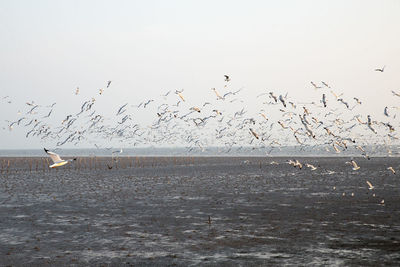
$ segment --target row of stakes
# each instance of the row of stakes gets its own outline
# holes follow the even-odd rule
[[[77,170],[110,170],[115,169],[138,168],[163,166],[174,165],[172,166],[185,165],[194,165],[195,161],[195,157],[132,157],[128,156],[126,157],[111,158],[101,157],[80,157],[76,160],[62,167],[62,169]],[[57,171],[59,168],[48,168],[52,163],[48,157],[44,158],[39,157],[37,158],[31,157],[33,158],[18,158],[4,159],[0,161],[0,174],[17,173],[20,171],[38,172],[43,171],[41,172]],[[263,167],[261,160],[259,163],[259,168]],[[196,158],[198,162],[200,158]]]
[[[144,157],[127,157],[112,158],[96,157],[80,157],[66,165],[63,166],[62,169],[77,170],[108,170],[117,169],[136,168],[151,167],[171,165],[185,165],[194,164],[194,157],[187,157],[161,158],[163,157],[149,159]],[[57,171],[59,168],[50,168],[52,161],[48,158],[18,158],[4,159],[0,161],[0,174],[17,173],[20,171],[41,172]]]

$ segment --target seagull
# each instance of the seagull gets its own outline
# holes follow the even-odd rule
[[[300,170],[301,168],[302,170],[303,165],[296,159],[296,161],[294,167],[298,166]]]
[[[390,117],[390,115],[388,113],[388,109],[387,105],[384,109],[384,115],[388,117]]]
[[[312,86],[316,89],[315,90],[322,88],[321,86],[317,86],[314,82],[311,81]]]
[[[224,99],[217,91],[215,88],[210,89],[213,90],[217,97],[217,101],[219,99]]]
[[[357,170],[360,169],[360,168],[354,160],[352,160],[350,161],[353,166],[353,170]]]
[[[44,148],[44,151],[49,155],[53,162],[53,164],[48,167],[53,168],[57,167],[62,166],[70,162],[71,161],[75,161],[76,159],[77,158],[66,160],[62,160],[59,155]]]
[[[310,115],[310,113],[307,108],[303,106],[304,113],[308,115]]]
[[[314,165],[308,164],[305,165],[313,171],[317,169]]]
[[[328,84],[323,81],[320,82],[325,86],[329,88],[331,88]]]
[[[354,167],[351,169],[356,170],[360,169],[360,168],[354,160],[350,160],[350,162],[346,162],[346,164],[350,164]]]
[[[341,98],[336,100],[340,102],[342,102],[349,110],[349,104],[346,102]]]
[[[396,174],[396,171],[392,168],[394,167],[389,166],[391,167],[386,168],[391,171],[392,171],[393,174]]]
[[[396,96],[400,97],[400,94],[392,90],[393,91],[391,91],[394,96]]]
[[[228,75],[224,75],[226,83],[227,82],[231,81],[230,80],[230,77]]]
[[[181,93],[180,91],[179,93],[176,94],[182,99],[182,101],[186,102],[185,101],[185,100],[182,94]]]
[[[260,113],[260,114],[264,119],[268,121],[268,120],[267,116],[263,113]]]
[[[125,106],[127,106],[128,103],[125,104],[119,108],[119,109],[116,115],[118,116],[119,115],[123,113],[124,113],[125,109],[122,113],[122,111]]]
[[[107,82],[107,87],[108,89],[112,81],[110,80],[108,81]]]
[[[365,182],[368,184],[369,188],[367,189],[371,190],[374,189],[374,186],[368,181]]]
[[[146,108],[147,105],[154,101],[155,100],[151,99],[149,100],[145,103],[144,103],[143,107]]]
[[[197,107],[192,107],[191,110],[193,110],[199,113],[202,111]]]
[[[250,127],[250,131],[256,139],[259,139],[259,135],[251,128]]]
[[[286,104],[284,99],[282,95],[281,96],[280,94],[279,99],[283,105],[285,108],[286,106]]]
[[[327,106],[326,97],[326,96],[324,93],[322,96],[322,102],[325,108]]]
[[[382,72],[384,72],[385,66],[381,67],[383,68],[376,68],[375,71]]]
[[[277,103],[277,97],[272,93],[274,92],[269,92],[270,97],[273,98],[276,103]]]

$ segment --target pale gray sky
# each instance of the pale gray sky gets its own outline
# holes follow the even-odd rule
[[[400,91],[400,1],[339,0],[333,1],[150,1],[32,1],[4,0],[0,2],[0,103],[1,126],[6,125],[5,120],[14,120],[20,117],[17,110],[26,110],[25,102],[34,100],[38,104],[47,105],[57,101],[57,112],[60,117],[78,111],[82,103],[98,92],[108,80],[112,80],[112,86],[99,101],[104,109],[97,112],[107,113],[109,108],[116,109],[124,103],[137,104],[144,100],[157,97],[166,91],[184,88],[187,99],[199,99],[210,95],[210,88],[223,86],[223,74],[229,74],[232,78],[232,88],[244,87],[241,97],[251,103],[254,96],[266,91],[287,92],[293,99],[307,100],[309,95],[315,95],[310,81],[326,81],[349,98],[357,96],[363,99],[362,111],[382,115],[384,105],[395,105],[398,100],[393,98],[391,90]],[[24,138],[26,131],[16,129],[12,131],[0,129],[0,148],[34,148],[47,145],[45,141]],[[374,69],[386,65],[385,73],[376,73]],[[12,101],[11,105],[1,99],[8,94]],[[73,94],[78,85],[81,91],[79,97]]]

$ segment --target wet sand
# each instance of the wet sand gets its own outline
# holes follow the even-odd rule
[[[79,158],[76,162],[57,169],[48,170],[45,158],[0,158],[0,262],[2,266],[39,266],[130,265],[139,266],[198,265],[213,266],[310,265],[358,265],[363,266],[400,265],[400,177],[391,173],[386,167],[392,166],[400,172],[399,158],[355,159],[361,168],[356,172],[345,163],[349,158],[297,158],[301,162],[316,165],[318,170],[312,171],[305,166],[300,170],[285,163],[289,158],[199,157],[147,157],[143,158],[120,158],[115,163],[109,158]],[[369,191],[366,179],[376,187]],[[270,165],[274,160],[280,165]]]

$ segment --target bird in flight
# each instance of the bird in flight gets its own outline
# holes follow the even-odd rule
[[[392,171],[393,174],[396,174],[396,172],[393,167],[389,166],[391,167],[386,168],[391,171]]]
[[[312,80],[311,82],[312,86],[316,89],[315,90],[322,88],[323,87],[316,85]]]
[[[328,84],[323,81],[320,82],[326,87],[331,88]]]
[[[107,87],[108,89],[112,81],[110,80],[108,81],[107,82]]]
[[[365,182],[368,184],[369,188],[367,189],[371,190],[374,189],[374,186],[368,181]]]
[[[52,168],[59,167],[64,165],[72,161],[75,161],[76,159],[77,158],[66,160],[62,160],[59,155],[44,148],[44,151],[49,155],[53,162],[53,164],[48,167]]]
[[[360,169],[360,168],[354,160],[350,160],[350,162],[346,162],[346,164],[350,164],[354,167],[351,169],[356,170]]]
[[[256,139],[259,139],[259,135],[251,128],[250,127],[250,131]]]
[[[230,77],[228,75],[224,75],[226,83],[227,82],[231,81],[230,80]]]
[[[308,164],[305,165],[313,171],[317,169],[314,165],[306,163]]]
[[[376,68],[375,71],[382,72],[384,72],[385,66],[381,67],[383,68]]]
[[[324,93],[322,96],[322,102],[325,108],[327,105],[326,96]]]
[[[213,90],[217,97],[217,100],[222,99],[223,101],[224,98],[219,94],[215,88],[210,89]]]
[[[393,91],[391,91],[394,96],[396,96],[400,97],[400,94],[392,90]]]

